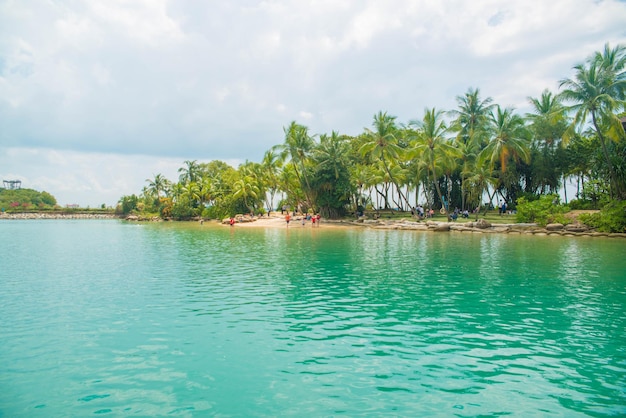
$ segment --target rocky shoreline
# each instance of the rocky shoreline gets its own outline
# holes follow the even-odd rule
[[[519,223],[491,224],[483,219],[473,222],[419,221],[404,219],[394,220],[370,219],[348,220],[336,220],[322,219],[322,225],[342,226],[391,230],[408,230],[437,232],[519,234],[542,236],[597,237],[626,238],[626,233],[612,233],[598,232],[578,222],[567,225],[559,224],[549,224],[544,227],[531,223]],[[68,213],[0,213],[0,219],[15,220],[75,219],[122,219],[133,222],[160,222],[165,220],[158,217],[147,218],[131,215],[124,218],[114,214]],[[238,215],[236,226],[285,227],[284,219],[281,215],[269,218]],[[297,227],[300,218],[296,216],[293,220],[293,227]],[[192,221],[204,223],[204,220],[198,218]],[[228,219],[221,220],[222,224],[228,224]],[[219,222],[221,221],[205,221],[209,222]]]
[[[612,233],[598,232],[580,223],[576,223],[565,225],[559,223],[549,224],[543,227],[533,223],[522,223],[492,224],[482,219],[475,222],[464,222],[466,223],[433,221],[417,222],[403,219],[399,220],[365,220],[345,221],[326,221],[326,222],[365,227],[376,229],[411,230],[442,232],[521,234],[543,236],[553,235],[560,236],[601,237],[626,238],[626,233]]]

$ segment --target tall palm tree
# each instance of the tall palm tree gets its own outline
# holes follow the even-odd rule
[[[321,166],[332,170],[336,179],[338,179],[342,167],[345,167],[347,161],[348,147],[344,137],[340,136],[337,132],[333,131],[330,136],[324,134],[320,136],[320,142],[315,151],[315,161]]]
[[[506,171],[507,163],[512,159],[521,159],[527,162],[529,161],[529,133],[525,126],[525,122],[522,117],[514,113],[513,108],[502,108],[498,105],[491,116],[492,130],[492,137],[488,145],[482,150],[481,155],[489,160],[492,165],[499,160],[502,171]]]
[[[385,111],[384,114],[381,110],[378,114],[374,115],[373,130],[366,129],[366,136],[365,141],[359,150],[362,155],[368,154],[375,160],[380,161],[384,169],[390,180],[395,186],[401,198],[410,206],[410,204],[393,175],[390,169],[392,162],[396,162],[401,159],[405,151],[398,143],[398,128],[395,122],[396,117],[388,115]]]
[[[233,198],[242,198],[246,207],[251,211],[253,211],[255,207],[255,202],[259,199],[261,192],[256,179],[251,175],[242,175],[233,185]],[[248,204],[251,199],[252,201],[252,205]]]
[[[453,110],[449,112],[451,116],[455,117],[449,130],[457,132],[456,142],[461,142],[465,144],[471,143],[475,143],[480,146],[488,141],[488,136],[489,116],[494,106],[492,103],[492,98],[481,99],[479,89],[475,89],[469,88],[464,96],[457,96],[456,99],[458,106],[458,110]]]
[[[181,193],[181,197],[186,198],[192,203],[196,206],[201,200],[201,191],[199,185],[195,182],[190,182],[182,186]]]
[[[261,163],[263,175],[263,177],[268,188],[269,194],[266,198],[266,205],[268,212],[268,216],[271,212],[275,196],[279,188],[279,179],[282,162],[279,155],[272,149],[266,151]]]
[[[309,136],[307,127],[292,121],[288,128],[283,128],[285,135],[285,142],[277,147],[282,151],[280,156],[284,159],[289,157],[293,164],[294,170],[303,190],[306,202],[309,207],[313,204],[309,194],[310,188],[306,166],[311,152],[315,144],[313,138]]]
[[[544,147],[551,148],[558,143],[564,132],[564,124],[566,121],[566,110],[562,103],[562,97],[558,95],[554,95],[548,89],[544,90],[539,98],[527,97],[532,107],[532,112],[525,115],[530,122],[536,136],[535,140],[541,142]]]
[[[574,113],[573,121],[565,133],[563,139],[567,141],[574,136],[576,128],[584,126],[590,117],[593,128],[599,140],[610,177],[610,192],[613,197],[625,198],[626,194],[620,185],[613,166],[607,145],[607,140],[619,141],[625,134],[617,115],[626,108],[626,103],[624,99],[626,94],[626,76],[624,70],[626,66],[626,46],[620,45],[612,49],[606,44],[604,53],[597,53],[584,63],[574,66],[575,74],[573,78],[561,80],[560,87],[564,88],[561,94],[565,101],[575,103],[567,108]]]
[[[161,193],[165,193],[169,185],[169,181],[161,174],[154,175],[154,179],[146,179],[146,182],[148,182],[148,189],[152,194],[156,196],[157,200],[161,195]]]
[[[199,175],[199,171],[200,167],[197,160],[189,161],[189,160],[184,161],[185,167],[178,168],[178,172],[180,173],[179,181],[183,183],[196,182]]]
[[[445,202],[438,180],[441,175],[445,166],[449,164],[449,159],[459,155],[457,150],[453,145],[445,136],[448,130],[443,119],[444,111],[433,109],[425,109],[425,113],[422,120],[414,120],[409,123],[418,128],[417,135],[413,144],[416,156],[420,156],[426,160],[432,178],[431,179],[441,202]],[[442,205],[443,210],[450,221],[449,207],[449,203]]]
[[[531,150],[534,156],[531,171],[531,181],[527,181],[527,187],[540,188],[542,195],[547,187],[553,193],[558,188],[559,178],[562,174],[565,184],[565,174],[563,164],[558,164],[556,144],[558,145],[567,127],[567,119],[566,110],[562,103],[561,96],[553,94],[546,88],[539,98],[528,97],[533,112],[525,114],[530,123],[529,127],[533,133],[533,140]]]
[[[472,167],[476,165],[476,158],[481,149],[486,145],[489,139],[489,118],[494,106],[490,97],[483,99],[481,98],[479,89],[469,88],[465,95],[455,97],[459,108],[448,113],[455,118],[450,126],[450,130],[457,133],[455,140],[456,145],[461,151],[460,163],[461,167],[460,177],[461,177],[461,205],[464,209],[465,207],[468,188],[465,184],[468,176],[472,173]]]
[[[499,178],[502,185],[509,189],[512,184],[509,176],[507,176],[507,164],[512,161],[517,161],[521,160],[527,163],[530,163],[530,134],[522,117],[514,112],[512,108],[502,108],[497,105],[490,118],[491,122],[491,133],[492,137],[488,145],[479,154],[478,159],[480,163],[487,161],[493,171],[496,162],[500,162],[500,173]]]

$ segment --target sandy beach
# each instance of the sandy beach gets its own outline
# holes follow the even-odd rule
[[[239,227],[250,228],[254,227],[259,228],[288,228],[337,227],[344,225],[351,225],[353,222],[345,221],[330,221],[321,219],[321,224],[316,223],[313,227],[311,220],[305,221],[304,225],[302,224],[302,215],[292,216],[288,227],[286,222],[285,215],[281,215],[280,213],[273,213],[269,216],[255,217],[251,220],[245,217],[245,221],[235,223],[234,227]],[[228,226],[230,225],[226,224],[224,225]]]

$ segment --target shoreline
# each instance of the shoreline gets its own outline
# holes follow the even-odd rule
[[[363,228],[387,230],[398,230],[417,231],[489,234],[533,235],[538,236],[596,237],[626,238],[626,233],[608,233],[595,231],[579,223],[575,223],[567,225],[559,224],[550,224],[543,227],[533,223],[515,223],[491,224],[483,219],[477,221],[459,222],[454,222],[426,220],[417,221],[403,218],[396,220],[369,219],[349,220],[345,219],[339,220],[322,219],[321,224],[315,228],[331,227],[336,228],[346,227],[351,228]],[[270,217],[242,217],[233,227],[254,228],[287,228],[283,215],[274,215]],[[313,228],[309,220],[303,227],[300,216],[296,216],[291,220],[289,228]],[[224,219],[221,224],[228,227],[228,219]]]
[[[508,234],[546,236],[626,238],[626,233],[612,233],[598,232],[578,223],[566,225],[558,224],[550,224],[544,227],[533,224],[513,223],[491,224],[483,219],[477,221],[459,222],[454,222],[427,220],[416,221],[411,219],[402,218],[397,220],[368,219],[350,220],[344,219],[338,220],[322,219],[320,224],[314,228],[367,228],[372,229],[440,232],[472,233],[481,234]],[[30,213],[0,213],[0,220],[38,220],[71,219],[93,220],[114,219],[124,220],[128,222],[180,222],[153,218],[143,218],[132,215],[124,218],[114,214],[62,213],[28,212]],[[288,228],[284,216],[279,214],[268,217],[261,217],[237,216],[237,221],[233,227],[238,228]],[[309,220],[302,226],[302,216],[294,216],[289,224],[289,228],[313,228]],[[196,219],[191,221],[179,221],[219,224],[225,227],[231,227],[228,223],[228,219],[222,220],[204,220]]]

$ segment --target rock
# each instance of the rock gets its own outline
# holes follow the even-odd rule
[[[431,229],[434,231],[437,232],[445,232],[450,231],[450,226],[451,225],[443,223],[445,224],[440,224]]]
[[[583,224],[576,223],[574,224],[570,224],[565,226],[564,229],[569,232],[574,232],[578,233],[585,232],[589,231],[589,227]]]
[[[491,228],[492,225],[490,223],[483,219],[479,219],[478,221],[474,222],[473,226],[476,228],[480,229],[484,229]]]
[[[548,231],[559,231],[563,230],[564,226],[563,224],[559,223],[550,223],[552,224],[547,224],[545,228]]]
[[[139,217],[135,215],[130,215],[126,217],[126,220],[129,221],[138,221],[139,219]]]

